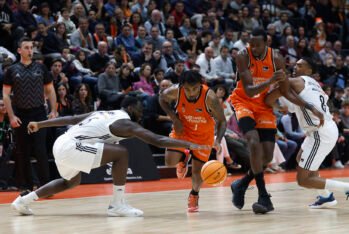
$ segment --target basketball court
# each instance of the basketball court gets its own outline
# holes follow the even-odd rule
[[[232,206],[231,199],[230,182],[240,176],[229,176],[224,184],[218,187],[205,186],[200,193],[200,213],[186,213],[186,201],[190,186],[190,177],[183,180],[171,179],[166,179],[158,181],[127,183],[127,200],[131,205],[144,211],[144,217],[139,218],[111,217],[106,217],[106,211],[112,192],[111,184],[81,185],[74,189],[35,203],[30,207],[34,210],[35,216],[20,216],[10,208],[10,203],[18,194],[11,192],[0,192],[0,233],[66,233],[203,233],[286,233],[348,233],[349,203],[343,193],[336,192],[335,194],[338,204],[335,208],[324,210],[310,210],[306,206],[314,201],[317,195],[316,190],[307,190],[295,185],[295,172],[287,172],[278,174],[266,175],[267,187],[272,196],[275,211],[265,215],[254,215],[251,207],[257,198],[257,190],[253,184],[246,194],[246,204],[242,211]],[[336,178],[343,181],[349,181],[349,170],[325,170],[320,172],[323,177]]]

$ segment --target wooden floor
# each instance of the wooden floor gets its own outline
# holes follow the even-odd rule
[[[254,215],[251,208],[252,203],[256,201],[257,190],[253,186],[246,192],[246,204],[242,211],[232,207],[231,200],[230,182],[235,178],[229,177],[222,187],[205,187],[200,193],[200,213],[190,214],[186,213],[186,200],[189,190],[180,188],[179,184],[184,184],[188,189],[189,179],[183,181],[169,180],[147,183],[130,183],[128,187],[137,186],[149,187],[147,185],[156,183],[171,187],[172,182],[177,181],[177,190],[168,189],[169,191],[154,188],[152,192],[132,191],[126,195],[131,205],[144,211],[144,218],[114,218],[105,216],[110,196],[101,195],[90,197],[71,198],[66,194],[66,199],[49,199],[34,203],[31,207],[35,211],[35,216],[20,216],[11,210],[8,203],[0,205],[0,233],[33,233],[37,234],[42,233],[152,233],[254,233],[347,233],[349,228],[349,202],[343,194],[338,192],[335,195],[338,201],[336,208],[324,210],[308,210],[307,205],[313,201],[317,194],[315,190],[308,190],[300,188],[293,182],[269,183],[267,187],[272,196],[272,200],[276,211],[266,215]],[[337,177],[343,181],[349,181],[348,169],[321,172],[322,176]],[[267,175],[267,181],[271,182],[273,177],[285,177],[284,181],[288,181],[296,175],[293,173],[284,173],[276,175]],[[6,197],[13,197],[14,193],[0,193],[0,197],[4,201]],[[76,191],[83,190],[87,186],[81,186]],[[110,191],[103,192],[109,195]],[[108,184],[103,186],[112,187]]]

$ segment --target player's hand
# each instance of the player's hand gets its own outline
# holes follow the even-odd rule
[[[29,134],[36,132],[39,130],[39,127],[37,122],[30,122],[27,127],[28,133]]]
[[[273,83],[271,84],[281,82],[285,80],[286,79],[286,75],[284,71],[282,70],[277,70],[279,71],[275,71],[271,79],[271,83]]]
[[[219,154],[220,154],[222,150],[221,144],[216,140],[215,140],[213,148],[215,148],[215,149],[218,155]]]
[[[318,128],[323,126],[324,124],[324,117],[323,113],[319,111],[314,107],[312,107],[311,110],[314,115],[318,118],[319,118],[320,122],[318,126],[317,126]]]
[[[57,111],[51,111],[48,116],[48,119],[52,119],[57,117],[58,115]]]
[[[183,130],[183,125],[179,119],[176,119],[173,123],[174,129],[177,134],[182,134]]]
[[[20,126],[22,123],[20,119],[16,116],[14,116],[14,117],[10,119],[10,123],[12,128],[15,128],[20,127]]]
[[[213,147],[212,146],[208,145],[200,145],[192,143],[191,145],[190,143],[189,149],[192,150],[209,150]]]

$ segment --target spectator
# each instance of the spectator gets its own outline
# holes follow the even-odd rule
[[[71,21],[74,23],[76,28],[80,27],[80,18],[84,18],[86,17],[85,12],[82,4],[80,3],[76,3],[73,7],[73,15],[70,16]],[[88,25],[87,24],[86,31],[88,27]],[[86,21],[88,21],[87,18],[86,19]]]
[[[146,21],[144,25],[148,34],[151,35],[153,28],[157,28],[159,33],[159,35],[164,36],[165,34],[165,30],[166,30],[165,26],[161,21],[161,14],[159,10],[154,10],[151,12],[151,16],[150,19]]]
[[[333,120],[334,120],[338,128],[339,134],[338,138],[337,143],[331,153],[332,159],[334,161],[333,166],[334,168],[343,169],[344,167],[343,163],[344,165],[349,159],[349,139],[348,134],[345,134],[344,131],[345,127],[340,117],[340,112],[337,108],[331,112],[333,116]]]
[[[193,30],[195,30],[191,25],[191,23],[190,18],[185,18],[182,25],[179,27],[180,31],[183,36],[184,37],[188,37],[190,32]]]
[[[319,51],[319,55],[323,63],[326,63],[326,59],[328,55],[332,55],[332,58],[335,58],[336,57],[336,53],[332,50],[332,43],[329,41],[328,40],[325,44],[325,47]]]
[[[214,86],[214,82],[218,81],[219,79],[215,73],[214,72],[214,63],[212,57],[213,59],[213,52],[212,48],[208,47],[207,46],[204,53],[200,54],[196,61],[196,64],[200,66],[200,74],[205,80],[207,82]]]
[[[106,65],[109,61],[110,60],[108,54],[108,44],[104,41],[99,41],[97,46],[98,50],[97,53],[95,53],[89,56],[88,59],[88,63],[90,64],[90,68],[95,76],[103,72],[106,66]]]
[[[235,74],[234,73],[231,59],[229,56],[229,48],[225,46],[222,46],[220,51],[220,55],[214,59],[213,60],[213,73],[217,75],[218,77],[223,78],[228,88],[230,89],[234,83]]]
[[[36,28],[37,27],[37,23],[34,17],[29,8],[30,3],[29,0],[20,0],[19,3],[17,11],[14,14],[14,19],[16,26],[20,26],[26,30],[31,26],[35,27]]]
[[[249,8],[247,6],[243,6],[242,9],[242,19],[243,27],[244,31],[248,32],[252,32],[252,31],[255,26],[254,22],[251,17],[250,15]]]
[[[137,0],[137,3],[132,6],[131,8],[131,12],[133,13],[137,12],[141,14],[142,18],[145,19],[147,18],[147,13],[148,11],[144,3],[146,1],[144,0]]]
[[[130,8],[129,5],[129,1],[127,0],[121,0],[120,4],[119,8],[120,6],[120,8],[123,12],[123,14],[126,20],[129,20],[132,13]]]
[[[114,14],[115,9],[118,7],[116,3],[116,0],[108,0],[104,5],[104,10],[105,14],[104,17],[107,18],[112,17]]]
[[[101,23],[97,23],[94,29],[95,32],[93,34],[93,44],[95,48],[98,48],[98,43],[103,41],[104,42],[107,44],[107,52],[109,49],[107,35],[105,32],[105,26]]]
[[[56,27],[55,28],[55,35],[57,39],[59,44],[58,47],[62,49],[70,46],[68,40],[66,29],[66,27],[64,23],[57,23]]]
[[[93,10],[89,10],[88,13],[88,17],[89,27],[88,29],[91,34],[94,34],[95,33],[95,29],[96,25],[100,22],[97,20],[97,16],[95,11]]]
[[[154,75],[153,75],[154,77],[152,81],[152,86],[154,90],[154,92],[155,94],[159,92],[160,86],[161,81],[164,79],[164,71],[161,69],[158,68],[154,70]]]
[[[221,46],[223,46],[223,45],[229,48],[229,50],[233,48],[234,46],[234,44],[233,39],[234,35],[232,31],[228,29],[227,31],[226,29],[224,36],[221,40]]]
[[[199,47],[202,47],[201,46],[201,42],[200,38],[197,38],[197,31],[193,29],[194,30],[189,31],[189,34],[182,46],[183,47],[181,47],[184,52],[189,55],[193,55],[193,54],[197,55],[199,51]],[[200,43],[200,44],[198,47],[198,43]]]
[[[36,20],[38,24],[41,23],[42,23],[48,27],[48,29],[54,27],[56,22],[55,21],[54,17],[51,14],[51,12],[49,4],[46,2],[42,2],[39,8],[39,13],[40,14],[36,15]]]
[[[112,62],[109,62],[106,67],[105,72],[99,75],[98,80],[98,92],[99,96],[101,99],[101,106],[105,106],[107,109],[120,109],[120,105],[122,100],[124,96],[121,90],[120,85],[120,79],[118,75],[117,77],[116,70],[116,64]]]
[[[220,55],[220,51],[221,47],[222,47],[220,43],[220,39],[221,39],[219,34],[214,34],[212,39],[213,40],[209,42],[209,47],[211,47],[213,49],[214,53],[213,57],[215,58]]]
[[[288,139],[290,139],[298,143],[297,144],[299,147],[302,143],[305,137],[305,133],[302,131],[300,127],[297,119],[295,115],[290,113],[288,114],[284,114],[281,118],[281,123],[283,131],[282,131]]]
[[[62,8],[61,12],[61,16],[58,20],[58,23],[64,23],[64,24],[66,28],[66,33],[69,35],[74,32],[76,31],[76,26],[75,24],[70,18],[69,12],[67,8]]]
[[[121,34],[115,38],[115,46],[123,45],[128,53],[131,54],[136,53],[138,50],[136,46],[136,42],[134,37],[131,32],[131,26],[128,24],[124,24],[121,29]]]
[[[73,99],[69,94],[69,89],[67,85],[62,83],[59,83],[57,86],[56,90],[57,96],[57,112],[60,117],[73,115],[72,106],[72,99]]]
[[[120,87],[122,91],[125,95],[132,91],[132,85],[136,80],[133,73],[132,72],[130,66],[127,64],[123,64],[120,68],[119,77]]]
[[[26,189],[32,190],[34,186],[30,161],[31,152],[34,152],[38,162],[38,174],[40,185],[49,182],[49,169],[47,155],[46,144],[42,144],[46,139],[46,131],[40,131],[36,134],[29,135],[27,131],[27,125],[30,121],[37,120],[43,120],[56,117],[57,113],[55,109],[56,105],[56,97],[54,87],[52,83],[52,78],[49,74],[45,66],[32,61],[33,53],[33,42],[28,38],[22,38],[18,45],[18,52],[20,55],[20,62],[13,65],[6,71],[4,81],[3,91],[4,103],[8,112],[11,125],[15,132],[16,151],[15,156],[15,166],[17,187],[21,190]],[[44,105],[45,103],[45,96],[49,99],[49,103],[52,111],[47,115]],[[13,90],[13,95],[10,99],[10,95]]]
[[[116,63],[117,68],[118,68],[123,64],[127,63],[130,67],[131,68],[133,69],[133,62],[130,56],[127,52],[124,46],[120,45],[119,46],[115,48],[114,53],[114,58],[110,61],[114,61],[112,62]]]
[[[49,31],[48,30],[44,23],[38,23],[38,34],[35,40],[40,42],[40,50],[45,57],[55,58],[60,57],[60,52],[62,51],[63,47],[63,46],[60,42],[60,41],[53,32]]]
[[[342,105],[342,109],[340,113],[340,118],[343,123],[344,127],[344,131],[347,136],[349,135],[349,100],[344,100],[346,101],[343,101]]]
[[[93,76],[94,74],[92,70],[91,70],[88,62],[86,58],[86,55],[84,51],[78,51],[75,58],[72,63],[74,67],[76,72],[75,73],[71,78],[70,76],[70,81],[71,87],[75,90],[78,85],[79,87],[79,84],[84,83],[88,84],[92,88],[94,88],[97,83],[97,78]]]
[[[17,38],[18,37],[22,36],[18,34],[22,34],[23,36],[24,30],[24,29],[20,27],[16,30],[17,26],[15,23],[15,20],[12,12],[10,8],[6,2],[8,1],[4,0],[1,0],[0,3],[0,15],[3,17],[0,17],[0,36],[1,34],[0,46],[1,46],[5,47],[13,52],[15,51],[16,46],[14,46],[14,42],[16,34],[17,34]]]
[[[343,102],[342,98],[344,94],[344,89],[342,88],[336,88],[334,94],[333,99],[332,97],[332,101],[334,108],[339,109],[343,108],[342,107],[342,102]]]
[[[174,35],[174,38],[180,42],[185,40],[185,39],[181,33],[179,29],[180,28],[176,26],[175,21],[175,17],[172,15],[171,15],[167,18],[166,22],[165,27],[166,28],[164,36],[165,35],[166,37],[166,33],[168,30],[172,30]]]
[[[180,78],[183,73],[185,69],[184,68],[184,62],[181,60],[176,60],[174,67],[174,70],[167,73],[166,72],[165,79],[166,79],[170,80],[172,84],[178,84],[180,80]]]
[[[72,106],[73,114],[76,115],[87,113],[88,113],[94,110],[93,105],[92,97],[90,89],[88,85],[83,83],[80,83],[75,90],[74,95],[74,99],[72,102]]]
[[[133,13],[130,17],[130,23],[132,26],[133,36],[136,38],[138,35],[138,30],[141,25],[143,25],[143,20],[140,13],[137,12]]]
[[[171,131],[172,125],[172,121],[170,117],[164,112],[159,103],[159,93],[171,86],[172,84],[170,80],[162,80],[160,83],[160,87],[159,92],[154,95],[155,96],[150,97],[147,103],[147,107],[145,113],[144,120],[145,128],[146,128],[158,134],[168,136]]]
[[[151,43],[153,44],[153,46],[154,50],[159,49],[161,49],[164,42],[165,42],[165,38],[159,34],[159,30],[156,26],[152,26],[151,29],[150,35],[146,37],[146,40]]]
[[[151,77],[152,69],[150,64],[143,64],[140,70],[140,81],[134,83],[133,86],[133,90],[138,91],[140,91],[142,94],[147,95],[153,96],[154,95],[154,91],[151,84]]]
[[[136,45],[138,49],[141,49],[146,41],[146,37],[147,35],[146,30],[144,26],[140,25],[138,28],[137,35],[135,39],[136,41]]]
[[[174,8],[171,13],[172,16],[174,16],[175,22],[176,27],[178,28],[182,25],[183,21],[187,18],[187,16],[184,11],[184,3],[181,1],[177,1],[175,4]]]
[[[62,72],[63,65],[63,61],[59,59],[56,59],[52,61],[51,65],[51,69],[50,73],[53,79],[53,83],[56,90],[58,86],[58,84],[63,84],[67,85],[69,84],[69,80],[67,76]]]
[[[233,47],[236,48],[238,48],[240,50],[245,49],[248,44],[249,40],[250,37],[249,32],[245,31],[241,31],[243,32],[240,32],[240,37],[239,37],[240,39],[234,43]]]
[[[177,60],[182,60],[181,56],[180,56],[176,50],[174,50],[172,43],[169,41],[165,41],[162,46],[162,54],[166,62],[166,68],[163,68],[164,71],[167,72],[167,68],[171,68],[174,69],[174,66]]]
[[[88,19],[86,18],[80,18],[79,21],[79,25],[78,29],[71,34],[70,39],[71,45],[75,47],[79,48],[90,54],[92,53],[95,48],[93,44],[93,39],[91,34],[89,33],[88,28]]]
[[[289,22],[288,23],[288,19],[289,17],[288,12],[284,11],[280,13],[280,19],[274,22],[276,32],[278,33],[282,33],[286,27],[290,27],[291,26]]]

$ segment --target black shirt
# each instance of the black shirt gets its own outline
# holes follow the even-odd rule
[[[22,109],[29,109],[44,106],[45,101],[44,98],[44,85],[48,84],[52,82],[52,77],[49,73],[46,67],[42,64],[33,62],[27,66],[21,63],[17,63],[13,65],[9,68],[5,74],[4,79],[4,85],[12,86],[13,94],[12,100],[13,106]]]

